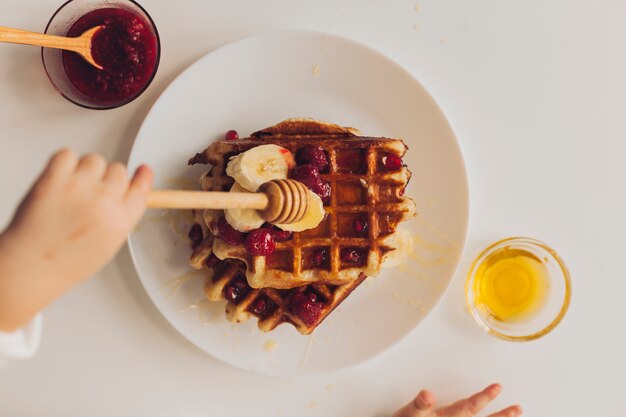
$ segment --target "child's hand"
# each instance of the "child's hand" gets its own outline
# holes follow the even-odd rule
[[[470,417],[474,416],[478,413],[500,393],[502,387],[498,384],[493,384],[482,391],[473,395],[470,397],[456,402],[450,405],[434,409],[435,403],[435,397],[430,391],[426,390],[421,391],[414,400],[395,413],[392,417]],[[510,406],[500,411],[490,415],[487,417],[516,417],[522,414],[522,409],[518,406]]]
[[[21,204],[8,228],[0,237],[0,330],[9,331],[26,324],[37,312],[75,284],[95,273],[114,256],[144,212],[148,192],[151,187],[152,173],[148,167],[142,165],[129,180],[125,167],[119,163],[109,164],[100,156],[91,154],[78,159],[74,152],[63,150],[53,156],[49,163]]]

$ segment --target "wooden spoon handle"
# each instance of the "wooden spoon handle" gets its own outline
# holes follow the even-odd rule
[[[82,38],[72,38],[50,35],[18,29],[0,26],[0,42],[31,45],[50,48],[61,49],[76,51],[82,51],[86,48],[90,48],[91,39]]]
[[[214,209],[237,208],[264,209],[268,206],[268,197],[262,193],[211,192],[199,191],[163,190],[154,190],[149,193],[147,205],[150,208],[194,209],[201,209],[205,208]]]

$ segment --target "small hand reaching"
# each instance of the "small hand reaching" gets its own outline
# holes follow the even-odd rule
[[[498,384],[493,384],[481,391],[467,398],[458,401],[452,404],[435,409],[435,398],[433,393],[427,390],[423,390],[408,404],[396,412],[392,417],[470,417],[475,416],[493,400],[496,398],[501,391],[501,386]],[[501,410],[486,417],[517,417],[522,414],[521,406],[514,405]]]
[[[100,155],[92,154],[79,158],[70,150],[62,150],[54,155],[18,208],[10,225],[0,236],[0,331],[12,331],[24,325],[39,311],[74,285],[94,274],[112,258],[124,242],[128,234],[143,214],[152,180],[152,171],[146,166],[139,167],[133,177],[129,178],[125,167],[119,163],[108,164]]]

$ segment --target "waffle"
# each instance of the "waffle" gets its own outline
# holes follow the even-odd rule
[[[322,146],[329,156],[329,169],[320,176],[331,184],[331,199],[325,206],[326,218],[317,228],[294,234],[290,240],[276,243],[276,251],[270,256],[253,256],[246,251],[244,246],[230,246],[217,237],[215,222],[220,214],[213,211],[198,217],[198,224],[202,225],[206,241],[195,249],[191,264],[199,269],[207,254],[213,251],[221,258],[239,259],[246,265],[245,272],[249,285],[254,288],[290,289],[316,283],[339,287],[361,279],[362,275],[373,276],[378,274],[387,256],[396,249],[395,233],[399,223],[415,215],[415,203],[402,194],[412,174],[406,166],[394,171],[385,170],[382,160],[385,155],[403,156],[407,148],[401,140],[357,136],[354,129],[318,122],[308,119],[291,119],[255,133],[246,139],[214,142],[207,149],[190,159],[189,164],[211,164],[211,168],[201,179],[202,189],[209,191],[228,191],[235,181],[224,173],[231,157],[259,145],[271,143],[284,147],[295,155],[300,148],[311,145]],[[319,249],[327,250],[329,260],[321,267],[313,264],[312,257]],[[351,226],[355,219],[367,222],[367,231],[361,235],[355,234]],[[346,262],[343,255],[346,251],[356,251],[359,255],[359,262]]]
[[[238,298],[234,300],[227,300],[226,309],[226,316],[229,321],[241,323],[255,316],[258,320],[258,326],[261,331],[268,332],[273,330],[282,323],[290,323],[302,334],[310,334],[352,291],[361,284],[366,277],[363,275],[357,279],[347,284],[339,286],[320,284],[307,285],[288,290],[283,290],[270,288],[254,289],[248,285],[245,276],[246,265],[238,260],[229,259],[219,262],[213,266],[211,274],[205,285],[205,294],[210,301],[220,301],[226,299],[225,294],[229,294],[229,288],[236,288],[238,292]],[[319,315],[310,320],[304,320],[294,312],[292,302],[298,293],[316,294],[317,301],[321,303]]]

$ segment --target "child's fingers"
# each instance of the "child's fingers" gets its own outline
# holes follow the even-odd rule
[[[449,406],[442,410],[441,415],[446,417],[450,416],[451,417],[459,416],[474,415],[478,413],[500,393],[502,388],[499,384],[492,384],[482,391],[467,398],[459,401]]]
[[[148,193],[152,186],[153,174],[152,170],[146,165],[141,165],[135,172],[125,197],[125,202],[130,212],[131,219],[134,223],[139,220],[145,209]]]
[[[500,411],[490,415],[487,417],[517,417],[521,415],[522,414],[522,410],[520,406],[514,405],[516,406],[511,406],[504,409]]]
[[[412,402],[408,404],[398,411],[393,417],[424,417],[428,416],[431,412],[434,406],[436,401],[434,396],[431,391],[425,390],[421,390]]]
[[[125,166],[119,162],[115,162],[107,167],[103,177],[103,182],[112,189],[119,195],[123,195],[126,191],[129,184],[129,180],[127,170]]]
[[[49,180],[67,176],[75,170],[78,162],[78,158],[74,152],[68,149],[61,149],[50,158],[47,165],[41,175],[40,180]]]
[[[107,163],[105,159],[101,156],[97,154],[87,154],[80,159],[76,168],[76,173],[83,175],[92,179],[101,179],[103,176],[107,167]]]

